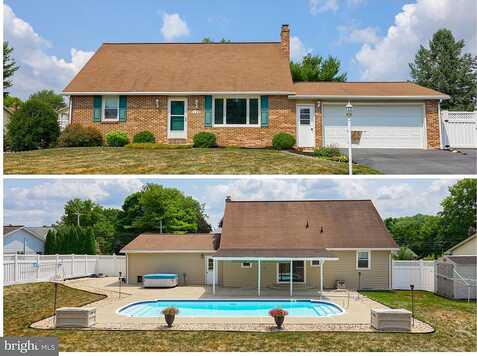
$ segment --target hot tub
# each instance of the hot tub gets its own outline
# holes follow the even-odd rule
[[[147,274],[143,276],[143,287],[174,287],[178,285],[178,281],[177,276],[176,274]]]

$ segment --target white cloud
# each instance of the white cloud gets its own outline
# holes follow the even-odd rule
[[[316,15],[323,12],[331,11],[336,12],[339,8],[341,3],[345,2],[344,0],[309,0],[309,7],[311,15]],[[347,6],[356,6],[362,4],[365,0],[346,0]]]
[[[56,91],[61,91],[65,86],[91,57],[94,52],[83,51],[73,48],[70,51],[70,60],[48,55],[47,50],[52,47],[51,43],[36,33],[31,25],[23,20],[17,17],[10,6],[3,4],[4,16],[4,37],[14,49],[13,56],[20,68],[15,74],[13,78],[14,85],[10,90],[12,94],[25,98],[34,92],[43,89],[52,89]]]
[[[409,70],[408,63],[412,61],[420,45],[428,46],[428,42],[436,31],[444,27],[450,29],[457,39],[464,39],[467,45],[466,50],[476,55],[477,2],[465,0],[418,0],[414,3],[404,5],[400,13],[396,14],[394,23],[387,31],[386,35],[377,39],[372,36],[363,45],[355,57],[355,61],[360,65],[361,79],[366,80],[404,80],[409,79]]]
[[[298,62],[296,61],[301,61],[303,57],[310,53],[311,53],[312,49],[307,49],[299,37],[295,36],[291,36],[290,43],[290,56],[293,61]]]
[[[338,31],[342,32],[341,38],[342,42],[361,43],[365,43],[374,44],[379,41],[378,30],[376,27],[354,28],[338,27]]]
[[[166,41],[171,41],[179,37],[188,36],[190,33],[187,23],[181,18],[179,14],[175,13],[174,14],[162,13],[162,19],[163,23],[160,31]]]

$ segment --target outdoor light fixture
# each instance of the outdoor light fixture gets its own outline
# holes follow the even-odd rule
[[[414,327],[414,297],[413,293],[414,289],[414,285],[412,284],[410,285],[411,295],[411,310],[412,324]]]
[[[119,273],[119,299],[121,299],[121,294],[122,278],[122,273],[121,271],[117,272]]]
[[[348,131],[348,157],[349,175],[352,175],[352,136],[351,125],[352,111],[353,107],[350,101],[349,100],[347,104],[345,107],[345,111],[347,119]]]
[[[159,99],[155,99],[155,104],[157,110],[159,107]]]

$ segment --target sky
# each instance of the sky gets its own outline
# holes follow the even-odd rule
[[[299,178],[285,178],[262,177],[258,178],[226,178],[140,179],[133,178],[97,179],[71,179],[67,178],[55,179],[4,179],[4,223],[34,226],[50,225],[58,221],[62,215],[64,206],[67,201],[74,198],[90,199],[105,207],[120,208],[128,195],[137,191],[146,183],[156,183],[168,187],[176,188],[204,204],[209,221],[215,229],[222,216],[226,197],[230,195],[233,200],[282,200],[315,199],[371,199],[383,219],[387,217],[411,216],[417,214],[434,214],[440,211],[440,202],[448,193],[448,187],[456,182],[456,179],[383,179]]]
[[[89,0],[75,1],[53,0],[4,0],[4,36],[14,48],[14,58],[21,67],[15,77],[11,94],[25,98],[35,91],[46,88],[61,91],[103,42],[197,42],[206,37],[216,40],[223,38],[234,41],[278,41],[281,24],[290,24],[292,59],[299,60],[308,53],[339,57],[350,81],[396,81],[409,79],[409,64],[421,44],[426,45],[434,32],[443,27],[451,29],[457,38],[466,40],[468,52],[477,54],[477,0],[266,0],[262,1],[250,0],[144,0],[140,1],[120,0]]]

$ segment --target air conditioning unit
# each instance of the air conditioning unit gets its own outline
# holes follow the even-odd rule
[[[345,282],[344,280],[336,280],[336,289],[346,289]]]

